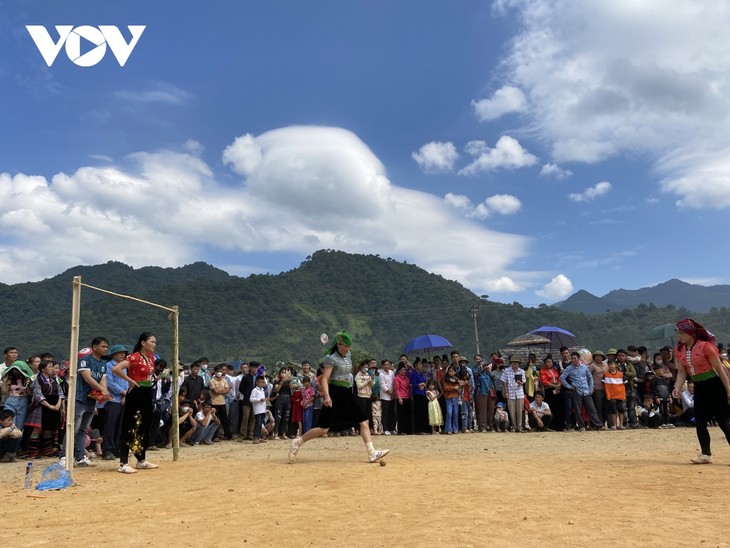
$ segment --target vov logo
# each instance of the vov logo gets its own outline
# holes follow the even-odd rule
[[[40,25],[27,25],[26,27],[47,65],[52,66],[64,44],[66,54],[73,63],[82,67],[90,67],[96,65],[104,58],[108,46],[118,61],[120,66],[124,66],[145,29],[146,25],[131,25],[127,26],[132,38],[128,43],[117,26],[105,25],[100,25],[96,27],[85,25],[75,27],[71,25],[56,25],[55,28],[59,36],[58,40],[54,42],[46,28]],[[81,55],[82,38],[95,46]]]

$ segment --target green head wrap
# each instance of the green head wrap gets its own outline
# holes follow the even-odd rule
[[[333,341],[325,355],[330,355],[335,352],[337,348],[337,344],[343,344],[349,347],[352,345],[352,335],[346,331],[342,330],[336,334]]]
[[[16,369],[26,378],[30,378],[33,376],[33,372],[29,365],[25,361],[17,360],[9,367],[2,373],[4,378],[11,370]]]

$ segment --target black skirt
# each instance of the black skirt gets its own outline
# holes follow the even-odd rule
[[[47,431],[55,431],[59,429],[61,425],[61,410],[51,410],[44,406],[41,406],[41,420],[42,430]],[[45,397],[46,402],[52,405],[56,405],[60,397],[56,394],[54,395],[49,395]]]
[[[332,407],[323,406],[319,418],[318,427],[335,431],[339,431],[357,426],[368,419],[359,406],[356,400],[357,396],[353,393],[351,388],[329,384],[329,394],[332,401]]]

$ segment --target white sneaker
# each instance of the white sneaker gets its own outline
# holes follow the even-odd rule
[[[154,464],[145,460],[143,461],[137,462],[136,467],[136,469],[143,469],[147,470],[160,468],[159,467],[159,465]]]
[[[80,460],[76,460],[75,459],[74,466],[79,467],[92,467],[97,466],[86,456],[85,456]]]
[[[290,463],[292,463],[296,460],[298,452],[302,444],[302,441],[300,437],[297,437],[292,440],[290,447],[288,458]]]
[[[384,449],[386,450],[378,450],[376,451],[368,457],[370,463],[374,463],[377,462],[386,456],[390,451],[389,449]]]
[[[701,453],[696,457],[692,458],[691,461],[694,464],[711,464],[712,462],[712,456]]]
[[[387,436],[391,435],[391,432],[390,431],[386,431],[385,430],[384,435],[389,435]]]
[[[63,467],[65,468],[66,463],[66,459],[65,456],[59,458],[59,464]]]
[[[120,465],[117,471],[121,473],[128,474],[132,474],[137,473],[137,470],[133,468],[128,464],[124,464]]]

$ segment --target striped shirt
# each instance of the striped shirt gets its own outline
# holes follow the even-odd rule
[[[609,370],[604,373],[602,379],[605,389],[607,400],[618,400],[625,401],[626,397],[626,392],[623,375],[623,374],[618,368],[614,374]]]

